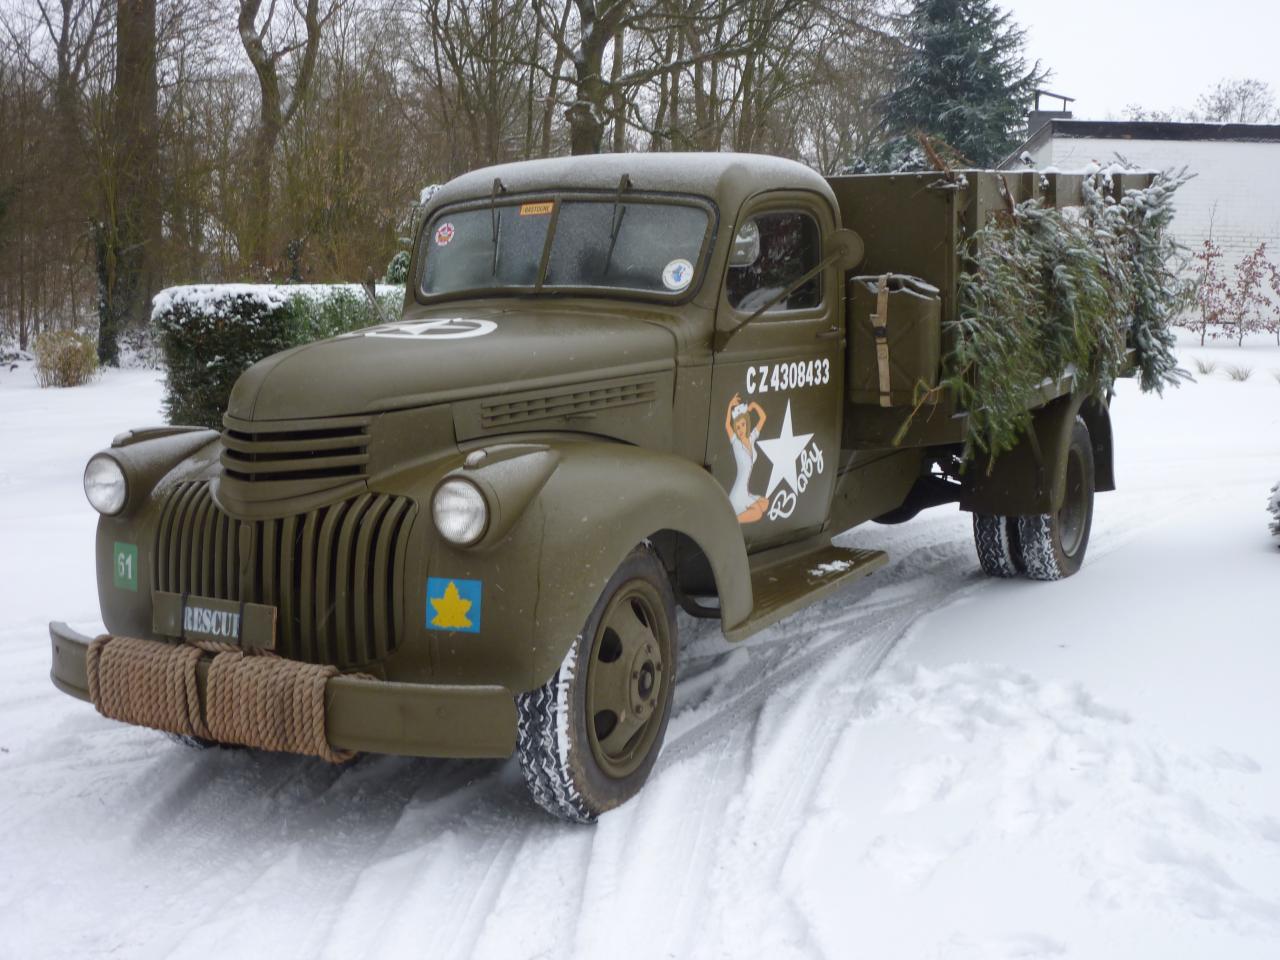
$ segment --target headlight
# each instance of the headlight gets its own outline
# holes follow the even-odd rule
[[[476,543],[483,537],[489,522],[489,509],[483,495],[475,485],[466,480],[454,478],[443,482],[435,492],[432,503],[433,518],[438,531],[446,540],[457,545],[466,546]]]
[[[108,516],[118,514],[123,508],[127,500],[128,486],[126,477],[119,463],[112,457],[100,454],[91,458],[86,467],[84,474],[84,487],[86,496],[92,506],[101,513]]]

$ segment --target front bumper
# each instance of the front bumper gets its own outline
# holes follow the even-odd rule
[[[325,733],[330,745],[339,750],[429,757],[502,758],[510,756],[515,746],[517,721],[514,695],[501,686],[461,686],[414,684],[339,676],[328,680],[325,692]],[[89,701],[86,656],[91,639],[60,622],[50,623],[52,650],[51,680],[62,693]],[[197,672],[201,703],[205,702],[209,659],[201,661]]]

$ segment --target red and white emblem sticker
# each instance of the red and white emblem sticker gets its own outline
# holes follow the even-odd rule
[[[435,243],[439,246],[447,246],[455,236],[455,229],[451,222],[445,222],[438,227],[434,234]]]

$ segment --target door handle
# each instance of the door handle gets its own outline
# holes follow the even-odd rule
[[[843,330],[837,326],[820,332],[816,335],[816,339],[823,340],[829,340],[836,339],[842,336]]]

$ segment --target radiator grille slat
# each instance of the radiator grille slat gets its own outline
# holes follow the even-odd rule
[[[291,516],[282,520],[279,547],[279,607],[277,619],[277,628],[281,635],[289,638],[290,649],[302,650],[298,619],[298,574],[297,555],[300,531],[297,517]]]
[[[374,567],[370,557],[376,555],[375,539],[381,528],[381,522],[388,506],[389,498],[383,494],[372,498],[356,538],[354,558],[351,568],[353,573],[352,594],[354,603],[353,616],[353,630],[373,640],[375,659],[386,654],[378,654],[377,650],[375,605],[372,601],[375,588]]]
[[[159,590],[272,605],[277,608],[277,652],[284,657],[345,667],[361,667],[393,653],[403,633],[403,618],[397,606],[403,601],[401,582],[415,506],[410,499],[382,494],[366,494],[303,514],[276,519],[240,522],[226,515],[213,501],[206,481],[180,483],[167,494],[156,533],[153,584]]]
[[[176,582],[185,584],[190,583],[190,556],[187,547],[189,541],[190,519],[191,508],[197,498],[197,490],[192,488],[187,490],[178,505],[170,538],[174,546],[174,561],[169,564],[170,571]]]

